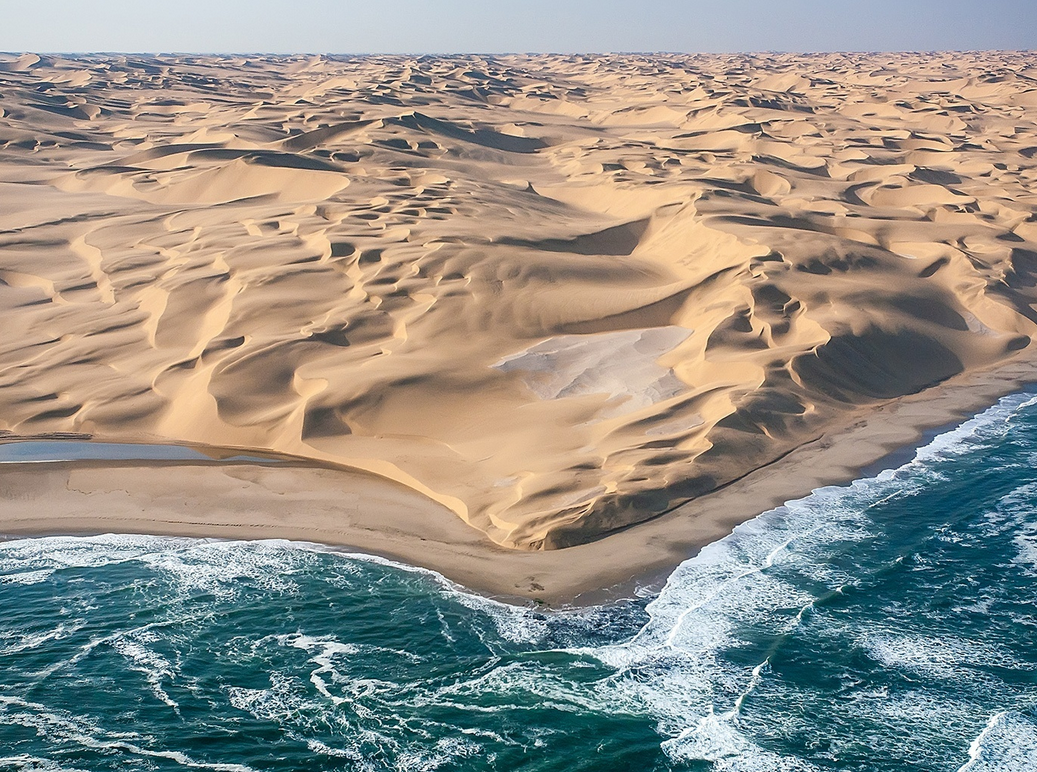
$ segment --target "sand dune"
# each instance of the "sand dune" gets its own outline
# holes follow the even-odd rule
[[[1027,353],[1037,329],[1037,71],[1028,54],[365,58],[151,58],[11,56],[0,58],[0,428],[19,435],[78,431],[114,441],[148,438],[268,450],[381,475],[441,504],[501,546],[537,551],[583,543],[693,501],[890,400]]]

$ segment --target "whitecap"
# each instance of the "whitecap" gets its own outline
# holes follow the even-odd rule
[[[240,764],[212,763],[198,761],[186,754],[175,750],[156,750],[140,744],[148,740],[132,732],[114,732],[103,729],[85,719],[60,711],[52,711],[44,705],[27,701],[21,698],[0,695],[0,723],[10,723],[34,729],[38,734],[51,740],[78,747],[106,751],[119,751],[143,758],[166,759],[184,767],[210,770],[214,772],[254,772],[251,768]]]
[[[0,639],[7,640],[17,637],[17,640],[0,648],[0,655],[10,655],[37,648],[51,641],[63,640],[84,627],[86,623],[82,620],[77,620],[67,625],[62,623],[50,630],[38,633],[17,635],[11,634],[0,635]]]
[[[693,726],[688,728],[678,736],[662,743],[663,750],[672,761],[686,763],[697,761],[711,762],[714,772],[813,772],[816,767],[800,760],[764,750],[739,731],[729,716],[722,717],[708,712]]]
[[[41,583],[45,581],[53,575],[55,569],[39,569],[5,574],[0,576],[0,584],[9,584],[32,585]]]
[[[9,770],[13,772],[57,772],[88,772],[78,767],[70,767],[53,760],[24,754],[13,756],[0,756],[0,769]]]
[[[179,706],[166,692],[163,685],[165,681],[174,679],[177,673],[175,668],[166,658],[149,648],[147,644],[156,642],[159,637],[150,630],[142,630],[130,634],[114,636],[108,641],[116,651],[130,662],[130,669],[143,674],[153,694],[162,702],[179,713]]]
[[[1026,664],[1020,662],[1007,651],[997,646],[953,636],[928,636],[882,632],[865,634],[861,644],[863,648],[870,657],[887,668],[908,671],[934,678],[947,679],[958,681],[975,677],[973,669],[979,667],[997,666],[1007,668],[1026,668]]]
[[[968,752],[969,761],[959,768],[958,772],[1032,772],[1037,771],[1037,725],[1021,713],[1014,711],[1005,711],[994,714],[983,730],[971,744]]]
[[[440,738],[432,748],[415,748],[403,751],[394,761],[394,767],[401,772],[431,772],[458,760],[475,757],[480,754],[481,748],[478,744],[463,738]]]

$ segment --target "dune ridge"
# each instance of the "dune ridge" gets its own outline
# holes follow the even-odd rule
[[[6,334],[0,342],[0,430],[19,436],[71,431],[114,440],[150,438],[276,452],[380,475],[440,503],[501,547],[540,551],[578,545],[668,512],[780,458],[859,412],[1028,353],[1037,328],[1037,71],[1027,53],[900,55],[404,57],[0,57],[0,301]]]

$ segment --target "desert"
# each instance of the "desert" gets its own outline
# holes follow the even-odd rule
[[[217,458],[247,449],[286,459],[283,466],[117,463],[26,465],[0,475],[0,533],[16,534],[130,532],[314,540],[426,565],[478,591],[561,603],[670,569],[744,520],[829,482],[851,480],[863,468],[1032,380],[1037,294],[1037,80],[1030,54],[961,54],[386,56],[4,56],[0,65],[0,441],[55,437],[195,446]]]

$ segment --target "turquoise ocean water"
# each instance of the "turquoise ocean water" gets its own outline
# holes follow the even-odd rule
[[[19,540],[0,544],[0,770],[291,770],[810,770],[1010,772],[1037,770],[1037,398],[1019,393],[934,441],[903,467],[846,486],[826,488],[748,522],[676,569],[660,592],[605,606],[559,613],[512,607],[472,595],[429,572],[285,542],[234,543],[127,536]]]

